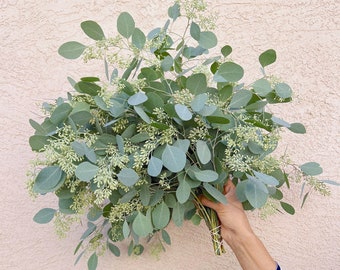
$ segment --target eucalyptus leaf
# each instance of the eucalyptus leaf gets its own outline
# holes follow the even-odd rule
[[[132,35],[132,44],[137,48],[141,50],[144,46],[146,42],[146,38],[144,33],[138,28],[135,28]]]
[[[149,124],[151,123],[151,119],[150,118],[145,112],[142,107],[138,106],[134,106],[134,109],[135,111],[141,118],[142,119],[147,123]]]
[[[173,208],[172,215],[172,219],[176,226],[180,227],[183,223],[184,219],[184,209],[183,205],[178,202],[176,202]]]
[[[39,151],[43,149],[45,145],[48,145],[49,143],[49,137],[41,135],[34,135],[29,138],[29,143],[33,151]]]
[[[296,214],[295,213],[295,210],[293,206],[289,204],[284,202],[280,202],[281,207],[288,213],[292,215]]]
[[[306,133],[306,129],[303,124],[299,123],[294,123],[290,124],[290,128],[289,126],[288,129],[295,133],[300,134],[304,134]]]
[[[75,174],[78,179],[85,182],[88,182],[94,178],[97,173],[99,169],[99,167],[89,162],[86,161],[81,163],[76,167]]]
[[[162,156],[162,160],[163,164],[169,171],[174,172],[174,173],[179,172],[184,169],[186,162],[186,156],[184,152],[179,148],[175,147],[176,146],[167,145],[163,152]]]
[[[262,53],[259,57],[259,61],[262,67],[265,67],[275,62],[276,60],[276,54],[275,50],[271,49],[268,50]]]
[[[123,234],[123,235],[125,239],[129,237],[130,233],[130,228],[126,220],[124,220],[122,228]]]
[[[58,53],[65,58],[70,59],[75,59],[81,56],[84,51],[86,48],[86,46],[78,42],[74,41],[70,41],[63,44],[62,44],[58,50]]]
[[[192,22],[190,26],[190,33],[191,37],[197,41],[201,40],[200,39],[200,35],[201,31],[199,25],[194,22]]]
[[[33,190],[38,193],[45,193],[54,191],[58,189],[64,182],[66,178],[66,175],[59,166],[49,166],[44,168],[40,171],[35,179]]]
[[[228,45],[226,45],[221,48],[221,52],[224,57],[226,57],[231,54],[232,50],[232,47]]]
[[[223,195],[220,191],[210,184],[205,182],[203,185],[204,189],[215,199],[221,203],[223,204],[227,204],[227,200],[224,194]]]
[[[144,215],[140,212],[138,212],[138,213],[134,220],[132,224],[132,228],[135,233],[139,236],[141,237],[145,237],[152,233],[153,232],[153,228],[151,220],[146,214],[146,216]]]
[[[280,98],[285,99],[290,98],[292,95],[292,91],[290,87],[290,86],[285,83],[277,83],[274,88],[276,93]]]
[[[161,233],[163,241],[169,245],[171,245],[171,240],[169,235],[164,229],[160,231],[162,232]]]
[[[207,141],[197,140],[196,144],[196,148],[197,154],[199,159],[202,164],[207,164],[210,160],[211,162],[211,156],[212,158],[211,152],[206,142]]]
[[[267,185],[275,186],[279,185],[279,181],[275,178],[274,177],[257,171],[253,171],[254,174],[256,178],[260,180],[262,182]]]
[[[230,108],[233,109],[238,109],[246,106],[251,99],[252,97],[252,93],[248,90],[243,89],[238,91],[233,95],[233,96],[229,105]]]
[[[129,187],[134,185],[139,179],[139,178],[138,174],[132,169],[130,168],[123,168],[117,175],[119,181],[125,185]]]
[[[321,174],[323,171],[319,163],[313,162],[308,162],[300,166],[301,171],[305,174],[307,175],[314,176]]]
[[[43,224],[49,223],[54,217],[56,210],[51,208],[44,208],[34,215],[33,219],[36,223]]]
[[[88,261],[87,266],[88,264],[88,270],[96,270],[97,268],[98,261],[98,257],[96,253],[95,252],[89,257]]]
[[[143,103],[148,100],[148,98],[146,94],[142,92],[139,92],[135,94],[128,99],[128,104],[134,106],[139,105]]]
[[[118,16],[117,23],[117,29],[118,31],[123,37],[128,38],[132,35],[135,29],[135,23],[133,17],[127,12],[123,12]]]
[[[204,182],[212,182],[217,180],[218,179],[218,175],[215,171],[211,170],[197,170],[199,171],[195,171],[194,174],[197,180]]]
[[[162,202],[155,207],[152,212],[152,220],[155,228],[157,229],[161,229],[165,228],[168,224],[170,219],[170,211],[167,205],[163,202]]]
[[[180,15],[180,7],[179,3],[176,2],[174,5],[168,8],[168,16],[174,20],[175,21]]]
[[[50,118],[50,121],[54,124],[58,124],[64,122],[65,120],[71,112],[72,111],[72,107],[71,105],[67,103],[64,103],[56,107],[52,114]]]
[[[176,112],[180,119],[184,121],[188,121],[192,119],[192,114],[188,108],[187,106],[180,104],[175,104],[175,106],[174,107]]]
[[[178,186],[176,190],[176,195],[178,202],[182,204],[186,202],[189,199],[191,191],[191,186],[183,179],[184,180],[180,181]]]
[[[121,256],[120,255],[120,249],[115,245],[111,243],[108,243],[108,247],[111,252],[117,257]]]
[[[199,40],[198,41],[200,46],[205,49],[210,49],[216,46],[217,44],[217,39],[216,35],[213,32],[209,31],[202,31],[199,36]]]
[[[242,67],[239,65],[235,63],[231,62],[227,62],[220,65],[217,72],[214,76],[214,80],[218,82],[236,82],[240,80],[243,76],[244,75],[244,71]]]
[[[253,84],[254,92],[261,96],[264,97],[272,91],[271,85],[269,81],[263,78],[258,80]]]
[[[153,177],[157,177],[161,172],[163,165],[163,164],[162,160],[157,158],[153,156],[151,156],[151,157],[148,164],[147,171],[149,175]]]
[[[260,208],[266,203],[268,196],[268,191],[266,187],[262,182],[258,181],[248,181],[246,185],[245,191],[245,195],[251,205],[255,208]]]
[[[197,73],[188,77],[186,81],[186,88],[192,93],[196,95],[201,94],[206,92],[207,86],[207,81],[206,76],[202,73]]]
[[[205,105],[208,100],[208,95],[205,93],[197,95],[196,95],[194,99],[192,101],[190,105],[194,112],[198,112],[202,110],[203,109]]]
[[[93,39],[98,41],[99,40],[105,39],[105,36],[102,29],[99,25],[99,24],[94,21],[89,20],[81,23],[81,27],[87,36],[88,36]]]

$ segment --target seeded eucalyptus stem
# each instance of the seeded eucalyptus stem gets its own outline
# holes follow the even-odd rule
[[[204,220],[210,232],[213,245],[213,247],[215,255],[221,255],[226,252],[226,251],[223,245],[223,240],[221,234],[220,226],[220,222],[216,212],[212,209],[208,207],[205,207],[198,198],[199,197],[195,196],[195,200],[194,202],[198,211],[198,213]]]

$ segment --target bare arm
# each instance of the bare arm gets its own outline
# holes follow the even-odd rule
[[[231,248],[235,254],[241,266],[245,270],[276,270],[277,265],[266,249],[264,245],[254,233],[252,230],[247,217],[241,204],[236,196],[235,187],[229,179],[224,188],[225,195],[228,201],[226,205],[212,202],[204,197],[201,198],[202,204],[215,210],[217,213],[221,223],[221,233],[223,238]]]

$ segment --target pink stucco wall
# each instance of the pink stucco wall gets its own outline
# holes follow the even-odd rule
[[[139,27],[147,30],[154,26],[158,26],[159,18],[164,18],[170,0],[71,0],[0,0],[0,116],[0,184],[0,269],[19,270],[47,269],[51,270],[68,269],[86,269],[86,259],[74,267],[73,251],[84,228],[80,226],[73,228],[68,238],[59,241],[55,235],[53,225],[37,225],[32,220],[33,215],[43,207],[54,207],[58,202],[51,196],[41,197],[33,202],[25,190],[26,172],[30,158],[34,157],[28,144],[28,138],[33,132],[28,122],[29,118],[39,119],[37,103],[64,95],[69,88],[66,77],[102,73],[102,65],[82,66],[79,61],[68,61],[58,56],[56,51],[63,42],[71,40],[86,41],[79,27],[81,21],[89,19],[99,22],[107,33],[115,30],[116,17],[122,11],[128,11],[134,16]],[[294,104],[281,106],[277,113],[288,121],[304,122],[309,133],[305,135],[284,134],[281,149],[290,144],[288,151],[293,159],[300,163],[311,160],[319,162],[324,168],[323,179],[340,179],[339,92],[340,2],[336,0],[215,0],[210,2],[211,9],[220,13],[218,34],[221,44],[229,44],[234,48],[232,58],[246,68],[246,82],[259,75],[257,57],[264,50],[274,48],[278,54],[277,63],[270,68],[271,72],[278,74],[291,85],[295,92]],[[255,230],[284,269],[340,269],[340,188],[331,187],[333,196],[326,198],[313,194],[303,209],[299,209],[300,200],[298,188],[287,199],[298,208],[295,216],[277,214],[264,221],[260,220],[255,213],[248,214]],[[230,251],[224,256],[216,257],[212,254],[209,235],[204,225],[196,227],[188,223],[181,228],[169,226],[173,244],[158,259],[147,250],[142,257],[128,257],[124,253],[119,259],[107,254],[100,258],[99,270],[106,269],[196,269],[200,270],[229,269],[241,269]]]

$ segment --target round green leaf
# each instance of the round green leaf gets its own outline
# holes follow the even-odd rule
[[[228,45],[224,45],[226,46],[222,47],[221,52],[224,57],[226,57],[231,54],[232,50],[232,47]]]
[[[88,182],[93,179],[96,174],[97,174],[99,167],[89,162],[86,161],[81,163],[76,167],[75,174],[77,178],[82,181]]]
[[[86,35],[95,40],[100,40],[105,39],[105,36],[102,29],[99,25],[99,24],[94,21],[89,20],[81,23],[81,27],[83,31],[84,31]]]
[[[300,166],[301,171],[305,174],[308,175],[313,176],[321,174],[323,171],[319,163],[313,162],[309,162]]]
[[[275,85],[275,91],[276,93],[279,97],[284,99],[289,98],[292,96],[292,91],[289,85],[288,85],[284,83],[279,83]]]
[[[169,171],[174,172],[179,172],[184,169],[186,162],[186,156],[184,152],[180,149],[176,147],[168,145],[167,145],[163,152],[162,157],[163,164]]]
[[[37,213],[36,214],[33,218],[33,219],[36,223],[43,224],[49,223],[53,218],[56,212],[56,210],[51,208],[43,208]]]
[[[206,92],[207,88],[207,81],[206,76],[202,73],[196,73],[198,74],[194,74],[188,77],[186,81],[186,88],[192,93],[196,95],[201,94]]]
[[[170,71],[173,66],[174,62],[173,58],[169,55],[165,57],[161,62],[161,67],[163,71]]]
[[[197,41],[199,41],[200,37],[201,30],[200,29],[199,25],[194,22],[192,22],[190,26],[190,33],[191,37]]]
[[[208,99],[208,95],[205,93],[204,93],[196,96],[195,97],[192,101],[190,105],[194,112],[198,112],[202,110],[204,108],[205,104],[206,103]]]
[[[144,46],[146,41],[146,38],[144,34],[139,28],[135,28],[132,35],[132,44],[137,48],[141,50]]]
[[[153,156],[152,156],[149,161],[147,171],[149,175],[153,177],[157,177],[161,172],[163,165],[163,164],[162,160],[159,159]]]
[[[58,53],[65,58],[70,59],[75,59],[81,56],[83,52],[86,48],[86,46],[78,42],[74,41],[69,41],[71,42],[67,42],[60,46]]]
[[[180,7],[179,3],[175,3],[174,5],[168,8],[168,16],[174,20],[175,21],[180,15]]]
[[[152,219],[147,216],[144,215],[140,212],[139,211],[133,222],[132,227],[133,231],[139,236],[141,237],[145,237],[152,233],[153,232],[153,228],[151,220]]]
[[[262,182],[267,185],[275,186],[279,185],[279,181],[275,178],[274,177],[260,172],[254,171],[253,172],[256,178]]]
[[[49,142],[49,137],[41,135],[34,135],[29,138],[29,143],[33,151],[39,151],[43,149],[45,145],[47,145]]]
[[[245,191],[245,195],[251,205],[255,208],[260,208],[266,203],[268,196],[268,191],[266,187],[262,182],[258,181],[253,181],[251,180],[246,183]]]
[[[165,203],[166,202],[162,202],[155,207],[152,212],[152,220],[155,228],[157,229],[161,229],[165,228],[168,224],[170,219],[170,211],[168,207]]]
[[[253,85],[254,90],[259,96],[263,97],[270,93],[272,91],[271,84],[267,81],[269,80],[263,79],[258,79]]]
[[[128,12],[124,12],[120,14],[117,20],[117,29],[118,31],[123,37],[128,38],[132,35],[135,29],[135,23],[133,18]]]
[[[34,186],[33,188],[35,192],[40,193],[45,193],[54,191],[58,189],[64,182],[66,178],[66,174],[63,172],[59,166],[50,166],[42,169],[37,176],[35,180]]]
[[[131,96],[128,100],[128,104],[134,106],[139,105],[143,103],[148,100],[148,98],[146,94],[142,92],[139,92]]]
[[[138,175],[133,169],[129,168],[123,168],[117,175],[118,179],[125,185],[128,186],[132,186],[139,180],[139,176]]]
[[[262,53],[259,57],[259,61],[262,67],[268,66],[276,61],[276,54],[275,50],[271,49],[268,50]]]
[[[184,121],[188,121],[192,119],[192,114],[188,108],[187,106],[181,104],[177,104],[173,107],[175,107],[175,110],[180,119]]]
[[[79,112],[72,113],[69,117],[73,122],[75,124],[81,126],[83,126],[89,123],[89,121],[93,118],[91,113],[87,111],[77,111]]]
[[[221,64],[218,70],[214,76],[214,80],[217,82],[236,82],[240,80],[243,76],[244,75],[244,71],[242,67],[239,65],[235,63],[231,62],[227,62],[222,64]]]
[[[217,44],[217,38],[215,34],[213,32],[209,31],[202,31],[199,36],[199,40],[198,41],[200,46],[205,49],[209,49],[215,47]]]
[[[199,159],[202,164],[207,164],[211,159],[211,152],[206,142],[201,140],[197,140],[196,144],[196,148],[197,154]]]

